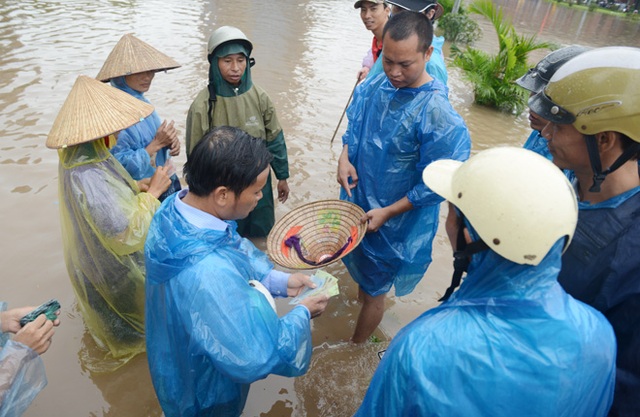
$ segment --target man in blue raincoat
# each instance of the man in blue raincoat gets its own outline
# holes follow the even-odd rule
[[[387,2],[392,5],[392,15],[406,10],[423,13],[430,19],[432,23],[441,17],[444,11],[443,6],[439,4],[436,0],[394,0]],[[448,82],[448,75],[442,49],[444,45],[445,40],[443,36],[435,36],[434,33],[431,45],[434,48],[429,59],[426,63],[425,68],[429,75],[442,83],[446,86]],[[374,76],[383,72],[382,55],[373,65],[368,73],[368,76]]]
[[[566,177],[548,160],[528,150],[517,148],[495,148],[478,153],[464,163],[451,160],[436,161],[424,170],[424,181],[429,187],[452,203],[447,223],[449,235],[458,237],[453,241],[456,269],[469,271],[458,291],[442,304],[426,312],[400,331],[391,343],[374,376],[356,417],[444,416],[541,417],[590,417],[605,416],[612,402],[615,374],[616,343],[612,328],[602,314],[569,296],[557,282],[562,251],[570,242],[577,220],[576,198]]]
[[[575,237],[562,258],[562,268],[558,280],[569,294],[601,311],[613,326],[618,344],[615,394],[610,416],[640,416],[640,254],[640,179],[638,175],[638,163],[640,150],[640,48],[608,47],[587,51],[564,64],[551,78],[544,90],[529,99],[529,108],[549,121],[541,134],[546,140],[555,165],[574,172],[578,197],[579,215]]]
[[[425,15],[413,12],[403,12],[393,16],[387,24],[383,37],[383,56],[385,73],[374,77],[368,77],[356,90],[353,101],[348,110],[349,125],[343,137],[343,148],[338,165],[338,182],[342,185],[341,199],[351,201],[363,208],[366,214],[362,221],[368,221],[368,231],[361,244],[343,259],[351,275],[359,285],[359,296],[364,303],[351,341],[358,343],[366,341],[380,323],[383,315],[385,294],[395,285],[397,295],[401,296],[411,293],[426,271],[431,261],[431,244],[437,228],[440,197],[427,188],[421,180],[421,172],[430,162],[444,158],[462,160],[467,159],[470,151],[470,139],[466,125],[449,103],[444,85],[430,76],[425,70],[425,64],[431,54],[432,24]]]
[[[211,416],[239,416],[242,412],[251,383],[272,374],[298,376],[305,373],[310,363],[311,351],[310,319],[322,313],[329,299],[325,296],[309,297],[279,319],[271,304],[272,296],[295,296],[306,286],[313,286],[309,277],[300,273],[288,274],[274,270],[266,255],[237,233],[235,220],[246,217],[257,204],[267,181],[271,156],[264,141],[250,136],[238,128],[224,126],[214,128],[193,149],[184,170],[189,188],[171,196],[163,203],[153,220],[145,247],[147,272],[146,291],[146,331],[149,366],[154,386],[166,417]]]

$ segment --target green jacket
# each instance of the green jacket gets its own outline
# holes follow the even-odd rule
[[[277,118],[273,103],[265,91],[254,84],[246,92],[236,96],[226,97],[218,95],[213,107],[212,125],[209,126],[208,108],[209,92],[207,88],[202,89],[191,105],[188,113],[186,127],[186,144],[188,156],[198,142],[210,128],[226,125],[240,128],[252,136],[264,139],[270,152],[273,156],[271,166],[278,180],[283,180],[289,177],[287,150],[282,129]],[[268,181],[263,191],[263,197],[248,218],[238,222],[238,232],[245,237],[265,237],[273,226],[275,219],[273,194],[270,176]]]

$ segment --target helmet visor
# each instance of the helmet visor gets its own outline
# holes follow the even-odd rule
[[[573,114],[555,103],[546,95],[544,90],[543,90],[529,98],[528,103],[529,109],[546,120],[558,124],[571,124],[575,122],[576,118]]]

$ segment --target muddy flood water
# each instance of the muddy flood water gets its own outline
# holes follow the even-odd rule
[[[57,113],[78,75],[96,76],[106,56],[124,33],[131,33],[182,63],[181,68],[157,75],[147,95],[162,118],[173,120],[183,135],[187,110],[194,96],[207,82],[206,42],[211,32],[220,25],[239,26],[254,43],[253,79],[271,95],[283,126],[289,150],[291,198],[284,204],[277,205],[277,217],[306,202],[338,197],[335,175],[340,139],[328,145],[355,81],[355,75],[372,38],[365,29],[351,0],[292,1],[106,0],[97,1],[75,0],[56,1],[8,0],[0,2],[0,209],[1,215],[0,263],[3,267],[1,297],[12,307],[37,304],[54,297],[62,303],[61,323],[50,350],[43,356],[49,382],[24,416],[162,416],[150,379],[145,355],[141,355],[113,374],[94,374],[82,366],[83,358],[97,353],[77,308],[62,256],[57,185],[58,154],[43,145]],[[379,360],[377,354],[402,327],[435,304],[451,280],[451,251],[442,229],[434,241],[434,261],[416,290],[406,297],[388,297],[385,317],[376,335],[383,342],[354,347],[347,344],[357,318],[356,287],[341,263],[326,268],[340,279],[341,295],[332,299],[326,313],[313,321],[314,358],[308,374],[295,380],[273,376],[253,384],[243,416],[349,416],[357,409]],[[620,18],[565,9],[541,0],[498,0],[519,30],[562,45],[577,43],[594,46],[613,45],[638,46],[640,24]],[[521,145],[529,134],[526,114],[515,116],[472,105],[472,92],[458,70],[449,66],[450,99],[470,128],[474,152],[494,145]],[[485,36],[475,45],[490,51],[497,47],[493,28],[479,19]],[[289,310],[286,302],[277,304],[280,314]],[[541,51],[531,57],[533,63],[547,52]],[[182,153],[176,160],[180,167],[186,159]],[[338,134],[346,128],[345,118]]]

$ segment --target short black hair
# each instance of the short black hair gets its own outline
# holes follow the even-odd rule
[[[384,39],[387,34],[395,41],[406,40],[414,34],[418,35],[418,52],[424,53],[431,45],[433,37],[433,26],[431,21],[422,13],[407,10],[400,13],[393,14],[384,27],[382,39],[384,45]]]
[[[639,145],[638,146],[638,142],[635,141],[628,136],[622,133],[618,132],[619,136],[620,134],[621,145],[623,152],[632,147],[633,147],[637,149]],[[640,149],[639,151],[633,154],[632,155],[629,159],[630,160],[636,160],[636,161],[640,159]]]
[[[212,129],[204,135],[189,155],[184,168],[185,177],[190,192],[199,197],[206,197],[217,188],[221,186],[229,188],[235,195],[239,195],[247,188],[257,180],[258,175],[268,167],[273,158],[267,148],[264,140],[252,136],[240,129],[229,126],[220,126]]]

